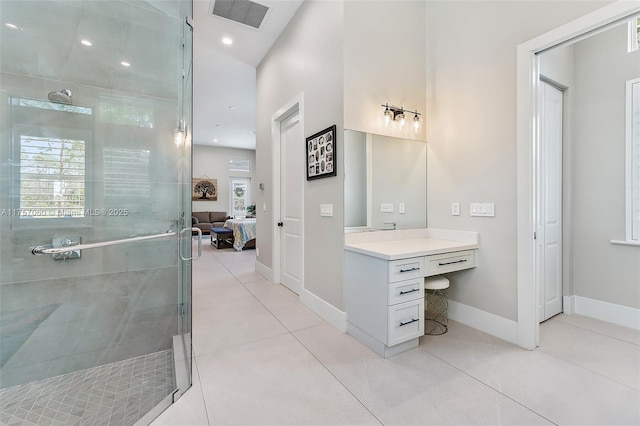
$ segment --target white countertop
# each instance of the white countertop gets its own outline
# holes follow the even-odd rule
[[[387,260],[393,260],[439,254],[479,248],[477,233],[457,231],[436,230],[430,231],[425,228],[423,232],[399,233],[390,239],[391,233],[384,231],[377,237],[371,233],[354,238],[345,238],[345,250],[359,253]],[[434,238],[430,235],[436,235],[440,238]],[[450,236],[452,239],[444,238]]]

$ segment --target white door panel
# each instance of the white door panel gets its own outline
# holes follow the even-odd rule
[[[563,92],[546,83],[541,82],[542,95],[541,100],[542,109],[541,116],[541,164],[543,172],[541,179],[541,214],[540,221],[542,228],[540,234],[539,244],[541,244],[540,271],[542,279],[540,291],[539,320],[543,321],[563,311],[562,310],[562,142]]]
[[[304,167],[302,161],[305,157],[305,146],[297,113],[281,122],[281,210],[281,283],[297,294],[301,292],[302,252],[303,248],[302,239],[302,199],[303,183],[305,179],[303,172]]]

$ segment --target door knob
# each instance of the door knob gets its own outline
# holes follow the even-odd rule
[[[279,227],[283,227],[283,222],[278,222],[277,225]]]

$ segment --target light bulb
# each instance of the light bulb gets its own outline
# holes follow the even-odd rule
[[[405,123],[405,116],[403,112],[399,112],[401,113],[397,115],[397,120],[398,118],[399,122],[400,127],[404,127]]]
[[[388,107],[387,107],[384,112],[385,122],[385,126],[388,126],[392,118],[392,114]]]
[[[414,128],[416,132],[419,131],[420,127],[420,119],[418,115],[416,114],[414,115],[413,124]]]

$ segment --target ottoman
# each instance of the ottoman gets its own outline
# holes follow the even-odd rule
[[[211,240],[211,244],[218,249],[222,248],[225,244],[229,247],[233,247],[233,235],[232,230],[225,228],[219,228],[211,228],[210,232]]]

